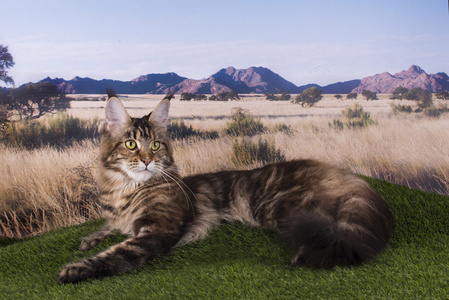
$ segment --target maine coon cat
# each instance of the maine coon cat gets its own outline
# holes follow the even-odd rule
[[[131,118],[118,98],[110,93],[106,108],[106,120],[100,147],[100,172],[99,176],[100,202],[107,223],[101,231],[82,240],[80,250],[85,251],[94,247],[117,230],[130,235],[128,239],[90,258],[65,266],[58,276],[59,283],[74,283],[90,278],[112,275],[127,271],[141,265],[147,260],[168,252],[174,247],[205,237],[210,229],[224,220],[236,221],[273,230],[277,232],[298,251],[291,265],[321,268],[329,268],[335,265],[357,265],[372,258],[385,247],[389,239],[392,223],[392,216],[385,202],[364,180],[348,172],[315,160],[298,160],[273,164],[249,171],[226,171],[215,173],[195,175],[181,178],[173,158],[173,150],[166,128],[171,96],[164,98],[151,114],[140,118]]]

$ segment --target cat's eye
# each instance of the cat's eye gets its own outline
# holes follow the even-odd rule
[[[160,147],[160,142],[156,141],[153,141],[151,144],[151,150],[153,151],[157,151]]]
[[[125,142],[125,146],[130,150],[135,150],[137,146],[137,145],[136,141],[132,140],[128,140]]]

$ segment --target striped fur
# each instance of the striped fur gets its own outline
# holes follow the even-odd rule
[[[172,248],[207,236],[209,230],[223,220],[244,222],[249,225],[272,229],[277,232],[298,251],[291,264],[326,269],[336,265],[356,265],[369,260],[385,247],[389,239],[392,223],[391,213],[383,200],[365,181],[350,173],[321,162],[310,160],[299,160],[274,164],[249,171],[230,171],[190,176],[181,179],[172,156],[172,147],[165,128],[170,97],[166,97],[151,114],[140,119],[130,118],[120,101],[115,95],[110,95],[106,111],[106,122],[100,148],[101,169],[98,183],[101,193],[100,201],[107,223],[101,231],[82,240],[80,250],[85,251],[91,249],[118,230],[132,237],[93,257],[77,263],[66,265],[58,277],[59,283],[72,283],[87,279],[118,274],[141,265],[147,260],[168,252]],[[135,141],[136,148],[132,150],[126,147],[128,140]]]

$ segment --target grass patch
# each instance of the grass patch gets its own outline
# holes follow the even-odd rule
[[[202,131],[194,130],[191,125],[186,125],[183,119],[173,119],[168,123],[167,130],[171,139],[184,139],[193,137],[197,137],[205,139],[213,139],[219,136],[218,132],[214,131]]]
[[[280,150],[276,149],[275,144],[273,140],[268,141],[268,140],[260,138],[259,139],[257,144],[253,143],[249,138],[243,138],[241,141],[237,140],[234,141],[232,147],[233,149],[233,153],[231,157],[231,160],[235,167],[238,167],[250,165],[257,163],[267,164],[286,160]]]
[[[64,264],[91,256],[124,239],[122,235],[116,235],[87,253],[77,251],[81,238],[99,229],[104,221],[95,221],[46,233],[39,236],[18,241],[11,239],[0,239],[0,298],[5,299],[90,299],[94,296],[113,299],[134,299],[144,297],[150,299],[186,298],[195,299],[237,298],[241,299],[298,298],[318,299],[327,298],[357,299],[392,298],[406,299],[410,298],[443,299],[447,297],[449,265],[449,221],[447,217],[449,209],[449,197],[416,191],[373,179],[368,179],[375,189],[379,191],[387,200],[396,219],[395,230],[391,243],[377,258],[366,264],[355,268],[337,267],[331,270],[318,270],[289,267],[294,252],[283,244],[272,232],[248,227],[243,225],[226,223],[212,231],[208,238],[174,250],[169,254],[147,263],[141,268],[122,275],[87,281],[76,285],[58,285],[55,278]]]
[[[26,120],[7,123],[3,133],[2,142],[6,145],[17,147],[22,147],[28,149],[32,149],[44,146],[55,146],[64,147],[69,146],[75,141],[80,141],[86,139],[94,139],[99,138],[99,123],[97,119],[90,120],[86,120],[74,117],[65,112],[61,112],[54,117],[46,120]]]

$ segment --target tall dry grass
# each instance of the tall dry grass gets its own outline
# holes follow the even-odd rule
[[[63,226],[81,223],[87,220],[100,217],[100,209],[96,202],[97,192],[94,181],[94,175],[96,171],[96,165],[97,143],[90,141],[85,141],[76,144],[72,147],[58,150],[53,148],[47,147],[30,151],[8,147],[1,146],[0,155],[2,163],[0,167],[0,229],[3,235],[20,237],[32,233],[38,233]]]
[[[357,173],[378,178],[417,189],[449,195],[449,118],[447,114],[438,119],[427,118],[417,114],[405,115],[377,114],[369,111],[378,124],[367,128],[338,130],[329,126],[329,122],[335,115],[321,114],[317,116],[307,114],[279,115],[262,115],[261,120],[266,128],[265,132],[250,138],[256,143],[261,138],[274,141],[276,147],[286,159],[310,158],[322,160]],[[46,147],[30,151],[0,145],[0,229],[3,235],[19,237],[30,233],[34,234],[59,227],[81,223],[87,220],[100,217],[100,210],[96,202],[97,192],[94,181],[97,169],[98,141],[93,141],[75,142],[71,147],[57,149]],[[234,169],[232,159],[234,138],[228,135],[223,135],[213,139],[194,137],[187,139],[174,140],[175,158],[183,175]],[[229,112],[227,118],[186,118],[185,123],[197,130],[207,131],[212,130],[222,132],[231,120]],[[260,166],[261,162],[257,162],[245,168]],[[287,126],[289,130],[279,132],[278,130]],[[275,126],[280,123],[286,126]]]
[[[307,119],[289,123],[292,129],[292,133],[274,132],[274,123],[268,126],[270,131],[262,135],[257,135],[252,138],[255,143],[261,136],[268,139],[274,139],[276,148],[280,150],[287,160],[312,158],[328,162],[342,168],[348,169],[356,173],[384,180],[416,189],[449,195],[449,119],[434,119],[419,117],[400,116],[377,118],[378,125],[360,129],[349,129],[339,130],[329,127],[329,118],[323,118]],[[215,140],[179,141],[176,145],[177,160],[185,174],[192,174],[200,172],[211,172],[223,169],[229,169],[232,165],[232,138],[226,136]],[[252,167],[261,165],[256,163]]]

